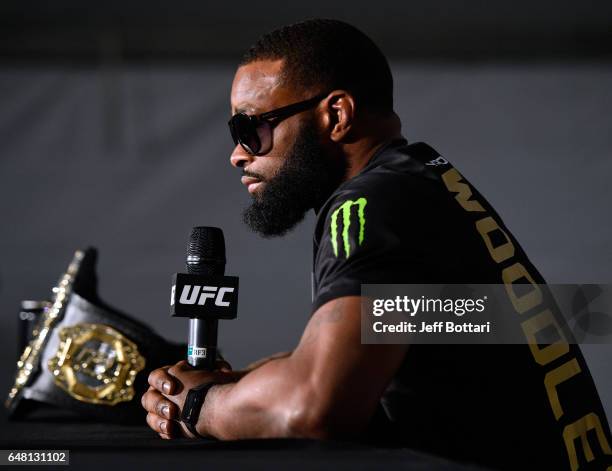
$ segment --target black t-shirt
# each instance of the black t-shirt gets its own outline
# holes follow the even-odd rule
[[[385,431],[394,443],[456,459],[504,469],[605,469],[611,465],[609,426],[587,366],[577,345],[569,345],[566,352],[549,361],[538,360],[527,345],[412,345],[381,400],[381,410],[386,419]],[[361,295],[361,283],[465,283],[502,284],[502,270],[514,264],[523,267],[535,283],[544,283],[543,279],[492,207],[448,161],[425,143],[408,144],[403,138],[389,143],[376,153],[360,174],[341,185],[318,211],[314,238],[313,311],[332,299],[350,295]],[[477,228],[477,221],[490,217],[484,236]],[[511,256],[500,256],[503,244],[512,244]]]

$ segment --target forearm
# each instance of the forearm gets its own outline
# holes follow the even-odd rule
[[[361,313],[361,297],[352,296],[333,300],[320,307],[310,320],[297,348],[288,357],[272,360],[247,373],[237,382],[212,388],[201,410],[200,419],[202,434],[222,439],[285,437],[325,438],[357,436],[366,429],[389,382],[403,360],[407,347],[403,345],[364,345],[360,343]]]
[[[264,365],[273,360],[284,358],[290,356],[292,352],[288,351],[289,352],[279,352],[264,358],[258,360],[248,365],[244,369],[238,370],[233,370],[230,372],[228,372],[228,376],[233,378],[232,381],[234,383],[240,380],[240,379],[254,370]]]
[[[216,386],[210,390],[201,412],[198,425],[204,434],[225,440],[233,439],[282,437],[295,436],[295,421],[304,417],[307,383],[293,363],[290,356],[269,361],[248,373],[237,382]]]
[[[263,358],[251,363],[243,370],[245,374],[249,372],[262,366],[270,361],[281,358],[285,358],[291,355],[293,351],[285,351],[283,352],[279,352]]]

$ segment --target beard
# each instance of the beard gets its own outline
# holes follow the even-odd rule
[[[243,212],[243,220],[251,230],[265,237],[283,236],[302,221],[307,211],[320,206],[341,182],[346,170],[344,160],[327,154],[323,148],[313,120],[308,120],[303,126],[284,162],[275,175],[266,182],[259,195],[254,196],[252,204]]]

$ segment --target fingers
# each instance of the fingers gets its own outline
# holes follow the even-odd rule
[[[194,369],[186,360],[182,360],[171,367],[167,370],[169,374],[173,375],[174,373],[182,371],[193,371]],[[215,369],[222,370],[231,371],[232,368],[229,362],[222,358],[218,358],[215,362]]]
[[[168,375],[177,376],[182,372],[189,372],[198,371],[185,360],[182,360],[168,369],[167,371]],[[226,360],[222,359],[217,359],[215,362],[215,366],[214,370],[218,370],[226,372],[232,371],[232,367]]]
[[[149,385],[158,390],[166,394],[170,395],[175,393],[177,388],[176,379],[167,372],[174,367],[167,366],[152,371],[148,377],[148,381]]]
[[[193,370],[194,369],[186,360],[182,360],[177,363],[169,368],[168,370],[169,374],[172,374],[176,372]]]
[[[232,371],[232,367],[231,366],[227,361],[220,359],[216,361],[216,369],[226,372],[228,372]]]
[[[155,414],[155,415],[168,420],[179,420],[179,411],[177,405],[166,399],[160,392],[150,387],[149,390],[142,396],[141,403],[144,409],[151,414]]]
[[[157,415],[152,413],[148,413],[146,417],[146,421],[150,428],[159,434],[162,438],[167,439],[176,438],[174,437],[180,436],[179,430],[180,430],[176,423],[163,417]]]
[[[217,361],[216,359],[215,369],[217,369],[225,372],[230,371],[232,371],[232,367],[229,362],[227,362],[219,350],[216,354],[217,356]]]

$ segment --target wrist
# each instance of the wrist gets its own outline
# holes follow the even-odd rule
[[[197,432],[197,423],[199,420],[201,409],[208,393],[215,384],[213,381],[209,381],[188,390],[180,415],[180,420],[190,433],[196,437],[203,436]]]
[[[218,418],[219,406],[223,401],[223,397],[234,387],[234,382],[228,383],[221,383],[213,385],[208,391],[204,401],[200,410],[199,416],[195,428],[199,435],[206,436],[218,437],[220,434],[218,430],[220,425]]]

